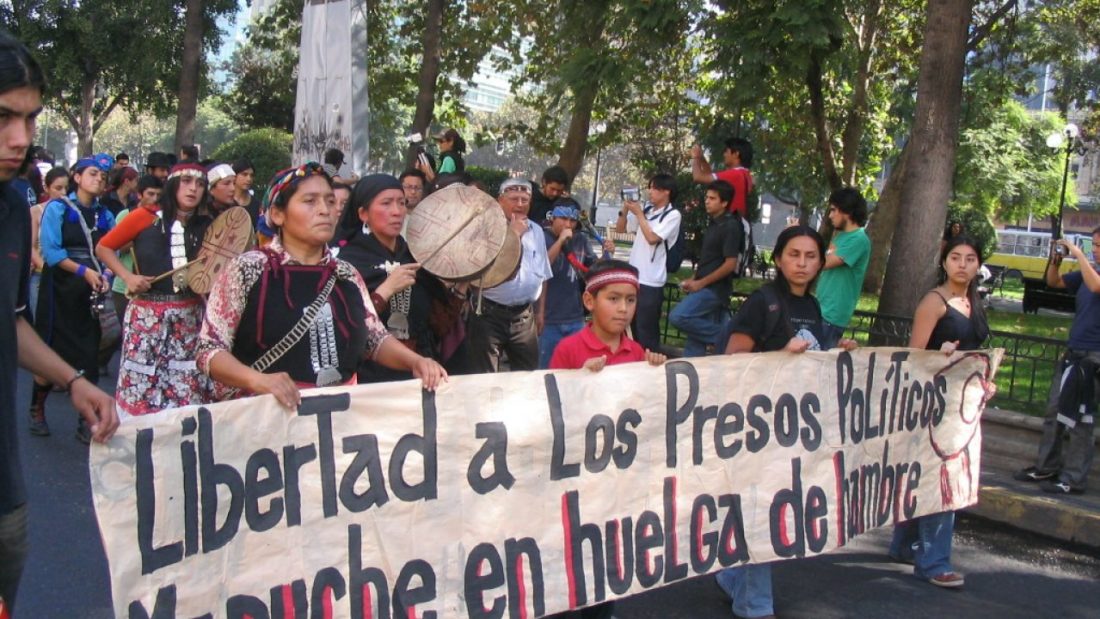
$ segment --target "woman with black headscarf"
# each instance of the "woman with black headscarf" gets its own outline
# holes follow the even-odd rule
[[[419,269],[401,232],[407,213],[402,185],[395,177],[383,174],[365,176],[357,183],[339,225],[344,241],[339,256],[354,266],[362,276],[370,293],[371,299],[389,332],[410,349],[445,363],[451,360],[464,335],[460,316],[465,297],[464,287],[448,287],[426,271]],[[408,373],[396,372],[367,361],[360,367],[359,382],[376,382],[407,379]]]

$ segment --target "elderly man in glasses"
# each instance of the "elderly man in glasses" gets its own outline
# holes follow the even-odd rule
[[[471,372],[498,372],[501,354],[507,353],[510,370],[535,370],[539,362],[538,330],[536,323],[536,303],[543,291],[543,284],[553,276],[543,233],[539,225],[527,218],[531,203],[532,187],[526,179],[511,178],[501,184],[498,201],[513,231],[520,236],[522,248],[520,266],[512,279],[496,287],[484,290],[480,313],[471,316],[467,341]]]

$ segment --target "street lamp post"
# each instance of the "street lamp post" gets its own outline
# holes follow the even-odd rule
[[[590,214],[590,220],[594,222],[597,209],[597,200],[599,192],[601,165],[602,145],[597,145],[597,155],[595,164],[594,183],[592,195]],[[606,130],[606,124],[601,121],[596,124],[593,128],[593,133],[598,141]]]
[[[1068,123],[1062,131],[1050,134],[1046,141],[1048,147],[1055,149],[1064,149],[1064,169],[1058,214],[1052,226],[1052,239],[1058,239],[1062,237],[1062,228],[1070,162],[1070,158],[1074,148],[1076,139],[1079,133],[1078,127],[1072,123]]]

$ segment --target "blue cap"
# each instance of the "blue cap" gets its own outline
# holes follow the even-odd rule
[[[566,218],[576,220],[580,220],[580,215],[579,210],[571,206],[560,205],[553,207],[549,214],[549,218]]]

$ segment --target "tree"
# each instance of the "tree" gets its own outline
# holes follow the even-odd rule
[[[216,26],[216,18],[232,13],[237,9],[237,0],[183,0],[184,22],[180,74],[178,80],[177,98],[178,102],[174,148],[176,152],[184,145],[195,143],[195,123],[200,93],[207,88],[201,79],[206,64],[204,51],[211,53],[216,52],[222,33]]]
[[[418,76],[418,83],[412,127],[413,131],[426,134],[432,119],[436,94],[436,83],[438,79],[442,60],[442,43],[444,0],[427,0],[427,7],[422,34],[422,60]],[[417,154],[416,149],[410,145],[406,158],[407,167],[413,167]]]
[[[711,51],[706,67],[720,76],[708,92],[733,114],[731,135],[747,136],[767,147],[758,172],[784,184],[766,187],[801,204],[807,192],[815,198],[847,184],[868,191],[882,161],[894,146],[888,138],[894,92],[911,77],[921,18],[920,3],[912,1],[885,3],[880,0],[815,0],[798,3],[756,1],[715,3],[723,10],[711,13],[704,22]],[[785,170],[772,175],[771,168]]]
[[[295,107],[296,75],[301,34],[301,2],[284,0],[273,4],[247,28],[245,41],[237,47],[228,61],[222,66],[229,78],[224,97],[220,102],[222,109],[242,127],[255,128],[271,127],[293,132]]]
[[[135,0],[128,2],[113,0],[12,0],[0,6],[0,24],[32,49],[49,79],[47,101],[64,115],[77,135],[79,154],[92,154],[94,134],[114,109],[119,108],[131,111],[148,110],[164,115],[176,109],[170,93],[177,92],[181,53],[183,29],[178,17],[180,9],[179,0]],[[219,33],[211,26],[207,31],[208,48],[215,47]],[[211,7],[234,3],[228,0],[206,3]]]
[[[1046,137],[1064,126],[1064,120],[1054,113],[1032,114],[1016,101],[1008,100],[999,105],[982,105],[980,115],[961,133],[957,162],[954,203],[1003,221],[1025,219],[1029,216],[1043,217],[1057,213],[1061,194],[1064,153],[1047,147],[1045,143]],[[1069,191],[1066,203],[1071,206],[1077,197]]]
[[[607,128],[601,139],[605,146],[645,136],[656,138],[655,132],[669,129],[669,122],[687,130],[691,113],[678,108],[692,106],[688,93],[697,74],[689,58],[690,38],[701,3],[694,0],[524,0],[523,6],[522,34],[533,42],[516,85],[526,89],[520,100],[541,112],[537,123],[524,129],[525,137],[540,150],[559,153],[558,163],[573,177],[579,172],[585,155],[591,147],[589,130],[594,118],[604,122]],[[681,136],[675,135],[672,140],[651,139],[649,144],[671,149],[652,159],[656,164],[681,167],[686,160],[686,145],[674,143]],[[515,62],[520,50],[513,49]],[[647,157],[659,154],[651,149]],[[564,142],[559,137],[564,130]]]
[[[929,259],[929,251],[937,246],[952,189],[962,98],[963,74],[972,6],[972,0],[929,0],[917,87],[916,108],[912,135],[908,146],[915,158],[908,162],[904,185],[900,189],[900,202],[907,207],[900,211],[898,224],[906,233],[895,238],[887,267],[879,311],[888,315],[911,316],[921,296],[932,284],[935,262]]]

